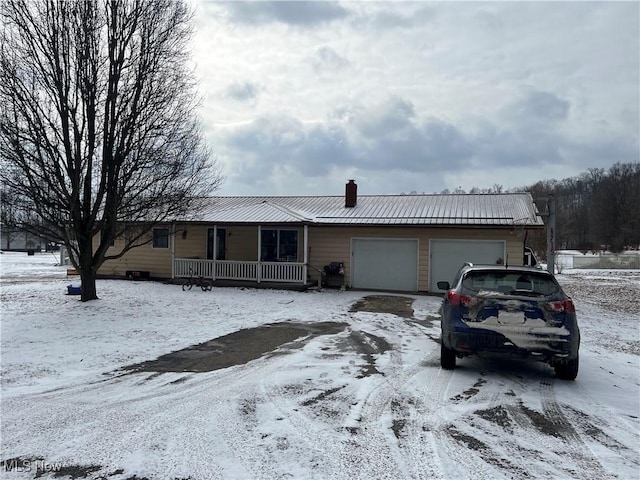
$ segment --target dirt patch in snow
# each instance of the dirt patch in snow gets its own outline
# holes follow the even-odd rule
[[[376,374],[382,374],[376,367],[375,355],[382,354],[392,349],[391,345],[385,339],[365,332],[352,331],[346,341],[350,348],[354,349],[364,358],[365,362],[357,378],[362,378]]]
[[[389,313],[406,318],[412,318],[414,313],[412,306],[414,300],[408,297],[387,295],[372,295],[363,298],[357,302],[351,307],[350,312],[356,312],[360,311],[364,312]]]
[[[280,322],[242,330],[173,352],[161,356],[156,359],[124,367],[123,370],[131,372],[207,372],[247,363],[286,346],[291,348],[300,347],[303,343],[316,336],[337,334],[343,331],[349,325],[339,322],[299,323],[292,322]],[[352,306],[351,312],[363,311],[381,313],[391,313],[404,318],[412,318],[414,312],[412,307],[413,299],[401,296],[373,295],[361,299]],[[361,372],[361,377],[381,373],[376,369],[373,355],[383,353],[391,349],[390,345],[383,339],[367,333],[351,332],[347,342],[364,356],[366,363]]]
[[[124,370],[136,372],[206,372],[243,364],[256,359],[281,347],[303,338],[307,340],[319,335],[327,335],[339,333],[347,327],[346,323],[333,322],[305,323],[284,322],[271,324],[249,329],[244,329],[221,337],[161,356],[156,359],[124,367]]]

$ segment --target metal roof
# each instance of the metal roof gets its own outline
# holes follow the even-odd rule
[[[379,225],[466,226],[523,226],[536,227],[543,226],[543,222],[529,193],[508,193],[504,194],[433,194],[411,195],[359,195],[355,207],[345,207],[345,198],[341,196],[262,196],[212,197],[206,200],[204,209],[190,220],[214,223],[236,224],[286,224]]]

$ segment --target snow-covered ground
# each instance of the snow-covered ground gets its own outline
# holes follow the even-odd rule
[[[229,288],[183,292],[179,286],[148,282],[105,280],[97,282],[100,300],[83,304],[65,292],[71,281],[52,254],[3,253],[0,257],[2,277],[1,371],[2,375],[0,474],[2,478],[185,479],[363,478],[460,479],[560,478],[581,479],[640,479],[640,271],[565,270],[557,278],[576,302],[582,334],[580,374],[575,382],[555,380],[552,369],[545,364],[472,358],[459,360],[456,371],[444,371],[439,368],[439,297],[413,295],[413,317],[356,310],[352,306],[372,292],[345,291],[299,292]],[[243,364],[207,372],[131,372],[122,368],[239,331],[275,322],[307,323],[328,322],[346,323],[344,330],[287,344],[272,353]]]

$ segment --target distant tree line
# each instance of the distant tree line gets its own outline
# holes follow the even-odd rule
[[[620,252],[629,248],[637,249],[640,245],[640,162],[634,163],[615,163],[607,172],[603,169],[590,169],[576,177],[567,178],[561,181],[551,180],[541,181],[525,189],[535,197],[553,194],[556,200],[556,249],[576,249],[584,252],[605,249],[614,252]]]
[[[521,191],[529,191],[535,200],[553,195],[556,203],[556,222],[555,243],[557,249],[576,249],[584,253],[604,249],[614,252],[620,252],[626,249],[638,249],[640,245],[640,162],[632,163],[616,163],[607,170],[592,168],[575,177],[566,178],[562,180],[542,180],[530,186],[506,189],[497,184],[489,188],[474,188],[467,192],[459,187],[453,191],[446,190],[441,193],[502,193]],[[542,255],[545,251],[546,242],[544,232],[529,235],[526,243]],[[538,204],[541,211],[543,203],[541,200]]]

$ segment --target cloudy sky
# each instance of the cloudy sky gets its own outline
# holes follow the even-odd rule
[[[193,55],[203,101],[201,114],[208,141],[227,179],[218,193],[224,195],[341,195],[347,179],[356,179],[361,194],[433,193],[447,189],[500,186],[508,188],[530,185],[541,179],[564,179],[594,167],[606,169],[616,162],[639,162],[640,3],[636,2],[381,2],[360,1],[344,2],[222,2],[195,0],[196,20]]]

